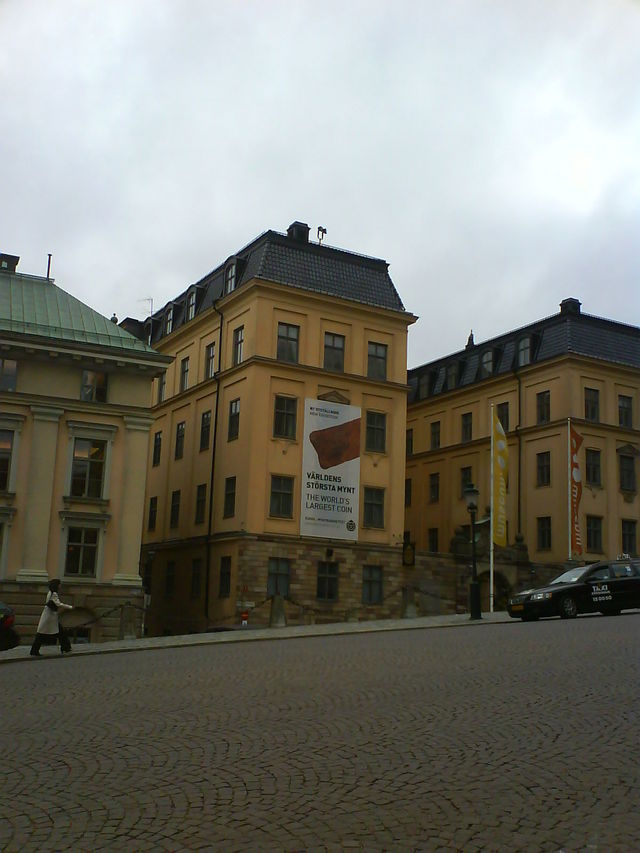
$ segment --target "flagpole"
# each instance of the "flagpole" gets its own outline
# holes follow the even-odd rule
[[[492,403],[490,409],[490,433],[491,437],[490,464],[490,612],[493,613],[494,609],[494,509],[494,418],[494,404]]]
[[[567,526],[568,532],[568,560],[571,561],[572,556],[571,545],[572,537],[571,530],[572,524],[571,501],[571,481],[572,477],[571,442],[571,432],[570,417],[567,417],[567,481],[568,485],[567,492],[567,518],[568,522]]]

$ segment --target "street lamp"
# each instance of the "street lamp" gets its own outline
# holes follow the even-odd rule
[[[471,520],[472,573],[472,578],[469,590],[469,599],[470,619],[481,619],[481,608],[480,585],[477,578],[476,543],[475,542],[475,524],[479,491],[472,483],[468,483],[465,487],[463,493]]]

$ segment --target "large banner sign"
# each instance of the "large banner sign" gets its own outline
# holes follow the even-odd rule
[[[361,411],[359,407],[306,398],[305,403],[300,535],[346,540],[358,540],[360,465],[360,437]]]
[[[570,424],[570,495],[571,517],[571,555],[576,554],[581,555],[583,551],[580,527],[579,522],[579,510],[582,493],[581,473],[578,456],[578,452],[583,442],[583,438]]]

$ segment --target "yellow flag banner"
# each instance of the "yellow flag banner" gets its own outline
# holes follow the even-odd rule
[[[570,425],[570,451],[571,455],[570,459],[571,469],[570,495],[571,503],[571,548],[572,554],[582,555],[583,551],[581,534],[579,520],[579,510],[582,493],[582,487],[580,466],[578,456],[578,452],[583,442],[583,437]]]
[[[495,544],[505,547],[507,543],[507,528],[506,505],[508,466],[508,450],[506,436],[501,423],[494,409],[493,416],[493,509],[493,540]]]

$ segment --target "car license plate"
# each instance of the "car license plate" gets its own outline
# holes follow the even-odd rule
[[[524,609],[524,605],[522,604],[515,604],[517,605],[512,605],[511,610],[514,611],[520,611]]]

